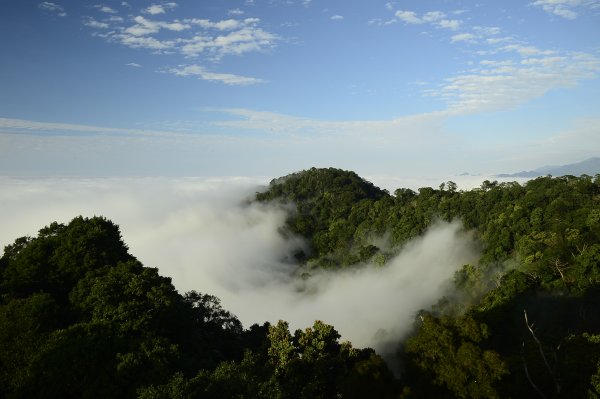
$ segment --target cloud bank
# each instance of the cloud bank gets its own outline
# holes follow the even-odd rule
[[[217,63],[227,56],[240,56],[250,53],[266,53],[275,48],[281,39],[278,35],[263,29],[259,18],[233,18],[214,20],[194,18],[161,20],[156,19],[179,7],[177,3],[169,2],[160,4],[153,4],[141,10],[141,15],[128,15],[118,16],[118,11],[106,6],[96,6],[98,11],[96,16],[83,16],[83,25],[92,29],[92,35],[104,39],[110,43],[119,43],[125,47],[148,50],[156,54],[179,54],[186,59],[195,59],[196,63],[175,67],[162,67],[157,71],[183,76],[195,76],[202,80],[223,83],[227,85],[250,85],[265,82],[261,79],[228,73],[210,71],[205,63]],[[40,4],[40,8],[56,12],[59,6],[45,2]],[[238,16],[244,12],[237,9],[229,11],[229,15]]]
[[[149,267],[158,267],[161,274],[172,277],[174,284],[180,292],[196,290],[217,295],[225,308],[237,315],[247,328],[254,323],[284,319],[290,322],[291,328],[305,328],[318,319],[334,325],[344,338],[361,347],[368,346],[383,350],[390,337],[402,336],[410,328],[415,312],[422,308],[427,308],[443,294],[445,285],[456,269],[476,258],[472,239],[456,224],[445,224],[434,227],[423,237],[407,244],[400,255],[381,268],[370,266],[358,270],[335,273],[317,273],[305,281],[293,277],[294,266],[289,260],[293,250],[306,244],[299,238],[285,238],[279,233],[287,215],[285,209],[246,202],[256,190],[258,181],[250,179],[17,179],[1,178],[0,182],[5,189],[0,192],[0,218],[3,222],[0,228],[0,245],[5,246],[22,235],[35,235],[37,230],[55,220],[66,223],[79,214],[86,216],[103,215],[120,225],[124,239],[133,255]]]

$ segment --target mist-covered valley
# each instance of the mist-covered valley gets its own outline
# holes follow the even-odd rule
[[[221,299],[223,306],[237,316],[246,328],[255,323],[288,321],[292,329],[303,328],[319,319],[334,325],[346,339],[361,347],[379,348],[391,337],[402,337],[409,329],[417,310],[429,307],[444,294],[454,273],[464,264],[477,260],[477,246],[471,234],[464,230],[459,221],[435,223],[423,236],[410,241],[383,267],[367,263],[351,270],[317,270],[308,278],[300,279],[293,253],[300,249],[308,250],[309,243],[302,236],[280,233],[292,208],[275,203],[265,204],[250,202],[255,192],[266,188],[252,179],[53,179],[4,181],[0,219],[4,221],[0,239],[3,246],[24,235],[35,235],[38,229],[54,221],[67,223],[75,216],[104,216],[118,224],[131,253],[148,267],[157,267],[162,275],[170,277],[180,293],[195,290],[215,295]],[[385,237],[372,237],[384,241]]]
[[[121,343],[105,343],[116,355],[93,366],[113,368],[104,384],[126,396],[169,397],[175,390],[185,397],[334,397],[364,397],[366,388],[383,397],[426,397],[445,395],[460,397],[502,397],[509,393],[577,394],[594,391],[600,320],[591,313],[600,300],[596,293],[600,278],[599,177],[541,177],[522,184],[486,180],[475,189],[460,189],[451,181],[434,188],[383,190],[352,172],[315,168],[272,180],[270,184],[254,179],[126,179],[2,179],[0,244],[7,247],[0,263],[2,338],[11,345],[28,342],[21,351],[1,350],[3,380],[11,379],[5,394],[32,393],[27,386],[51,362],[83,362],[75,352],[60,361],[61,345],[78,345],[72,339],[119,337]],[[29,309],[46,294],[60,316],[39,334],[25,323],[17,309]],[[165,288],[173,299],[159,301],[165,308],[137,327],[124,327],[140,314],[138,308],[151,305]],[[110,244],[113,250],[98,250],[94,234],[112,229],[110,220],[119,226],[123,244]],[[136,278],[152,271],[173,280],[172,292],[163,284],[148,282],[145,291],[129,291]],[[181,337],[175,332],[184,319],[171,320],[177,302],[201,321]],[[80,264],[95,265],[91,253],[108,260],[111,251],[122,254],[113,260],[82,270]],[[136,376],[129,387],[117,388],[123,367]],[[84,386],[61,387],[48,392],[85,392]],[[549,370],[540,354],[556,356]],[[569,371],[574,361],[583,373],[577,376]],[[107,313],[105,301],[122,305]],[[349,378],[363,388],[350,388]],[[131,254],[144,268],[132,265]],[[204,344],[190,344],[193,335]],[[21,236],[34,237],[24,241],[12,241]],[[18,355],[18,366],[10,365]]]

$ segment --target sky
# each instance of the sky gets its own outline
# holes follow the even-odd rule
[[[466,173],[477,176],[518,171],[581,161],[600,153],[600,0],[465,1],[289,0],[114,1],[58,0],[52,1],[4,0],[0,5],[0,175],[12,177],[257,176],[272,178],[315,166],[351,169],[363,176],[382,179],[444,179]]]

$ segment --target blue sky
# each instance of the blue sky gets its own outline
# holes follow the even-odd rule
[[[283,0],[110,1],[58,0],[54,1],[4,0],[0,6],[0,176],[277,176],[313,166],[331,166],[354,170],[365,176],[395,176],[404,178],[451,177],[461,173],[484,174],[520,171],[546,165],[576,162],[600,154],[600,0],[465,1]]]

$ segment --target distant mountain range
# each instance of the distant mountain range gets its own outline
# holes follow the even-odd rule
[[[559,176],[569,175],[578,176],[585,174],[592,176],[600,173],[600,157],[593,157],[581,162],[559,166],[546,166],[530,171],[523,171],[511,174],[500,174],[495,176],[498,177],[504,178],[509,177],[514,177],[533,178],[541,176],[551,175],[556,177]]]

